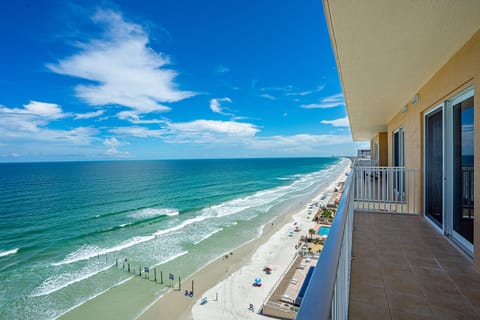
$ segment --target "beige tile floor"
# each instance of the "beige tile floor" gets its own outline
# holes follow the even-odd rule
[[[480,319],[480,274],[473,270],[472,261],[462,253],[421,217],[378,213],[355,212],[354,224],[349,319]]]

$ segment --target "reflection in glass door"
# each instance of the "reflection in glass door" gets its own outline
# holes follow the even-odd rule
[[[393,134],[393,167],[405,167],[404,158],[404,132],[403,128],[398,128],[400,129],[395,130]],[[405,175],[403,169],[396,169],[394,176],[394,187],[395,195],[398,201],[405,201]]]
[[[474,109],[473,96],[468,97],[463,97],[461,101],[453,101],[452,105],[453,119],[453,192],[453,235],[456,237],[460,236],[473,245],[474,215],[474,179]]]
[[[425,214],[442,229],[443,227],[443,108],[439,108],[425,116]]]
[[[393,138],[393,158],[394,166],[397,167],[404,167],[404,132],[403,128],[399,128],[398,130],[394,131]]]

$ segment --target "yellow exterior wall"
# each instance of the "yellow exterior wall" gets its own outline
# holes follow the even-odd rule
[[[377,155],[375,154],[375,150],[374,145],[378,143],[378,151],[377,149],[378,157],[378,162],[377,166],[387,166],[388,164],[388,141],[387,132],[380,132],[372,138],[370,142],[371,158],[373,160],[377,159]]]
[[[441,69],[437,71],[427,83],[418,91],[419,99],[415,105],[407,104],[407,112],[397,114],[388,124],[387,129],[388,145],[392,146],[393,131],[400,127],[404,127],[405,153],[405,166],[409,169],[418,169],[416,189],[420,212],[424,215],[423,208],[423,120],[425,112],[445,101],[472,84],[474,88],[474,115],[475,153],[474,178],[475,202],[474,213],[475,217],[474,238],[474,263],[476,270],[480,272],[480,112],[478,112],[480,103],[480,29]],[[393,159],[392,148],[388,149],[388,164],[392,165]],[[412,97],[417,93],[412,92]],[[398,105],[399,110],[403,107]]]

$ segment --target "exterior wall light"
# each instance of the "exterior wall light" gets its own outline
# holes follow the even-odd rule
[[[411,103],[411,104],[415,104],[417,103],[419,99],[419,95],[417,94],[412,98]]]

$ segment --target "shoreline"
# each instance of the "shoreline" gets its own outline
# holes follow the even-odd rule
[[[249,241],[232,250],[233,255],[228,255],[225,259],[225,254],[211,261],[183,281],[185,285],[181,291],[171,289],[163,294],[139,313],[136,319],[151,320],[160,318],[173,319],[207,319],[212,317],[212,311],[203,317],[193,310],[199,306],[199,302],[205,295],[209,300],[209,304],[202,306],[205,311],[210,305],[215,304],[222,307],[226,307],[222,292],[217,302],[213,299],[227,285],[231,287],[235,275],[238,279],[239,272],[244,277],[243,272],[252,267],[253,257],[259,254],[261,249],[266,250],[271,254],[275,250],[282,258],[277,258],[282,264],[276,272],[276,276],[280,277],[295,255],[294,244],[298,243],[300,236],[316,223],[311,221],[311,217],[305,219],[307,202],[298,209],[288,212],[276,217],[265,224],[260,236]],[[321,194],[330,193],[331,188],[341,181],[346,181],[345,173],[350,171],[350,160],[329,185],[319,190],[309,201],[317,200]],[[300,221],[305,229],[291,237],[285,238],[286,230],[293,221]],[[261,305],[278,279],[254,292],[263,295],[261,303],[255,302],[257,306]],[[184,289],[191,289],[191,279],[195,281],[194,298],[184,296]],[[238,314],[238,316],[255,318],[257,314],[253,312]],[[234,285],[233,295],[245,289]],[[240,308],[245,309],[249,302],[245,301]],[[289,250],[289,254],[284,254],[284,250]],[[214,310],[213,315],[218,315]],[[223,313],[223,317],[229,317]],[[258,297],[254,300],[258,301]]]

